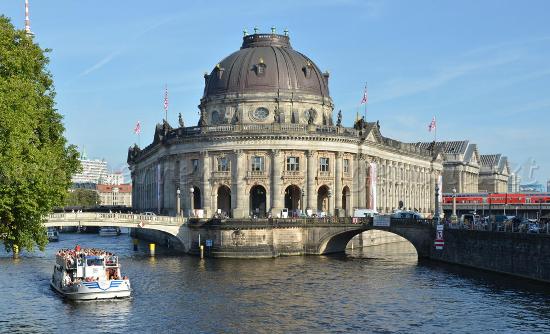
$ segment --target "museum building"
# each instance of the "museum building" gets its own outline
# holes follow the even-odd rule
[[[174,215],[179,210],[185,215],[199,213],[206,218],[219,214],[237,218],[279,216],[284,212],[292,215],[301,212],[319,215],[351,216],[355,208],[371,208],[383,213],[400,208],[419,211],[427,216],[433,215],[435,208],[435,188],[441,184],[443,158],[435,148],[402,142],[382,136],[379,123],[356,120],[353,128],[343,127],[341,112],[335,118],[333,102],[329,93],[329,73],[321,71],[311,59],[292,48],[288,34],[254,34],[244,36],[241,48],[216,64],[210,74],[204,74],[205,88],[200,104],[200,120],[197,126],[185,127],[181,118],[177,129],[165,122],[156,126],[153,143],[142,149],[136,145],[129,148],[128,158],[133,184],[132,204],[138,210]]]

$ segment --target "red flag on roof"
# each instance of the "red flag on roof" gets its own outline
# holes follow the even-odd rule
[[[432,119],[432,120],[428,127],[429,132],[431,132],[431,131],[436,129],[436,122],[435,115]]]

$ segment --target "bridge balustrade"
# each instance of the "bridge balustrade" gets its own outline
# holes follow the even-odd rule
[[[74,220],[83,221],[105,221],[106,223],[113,222],[133,222],[137,223],[144,222],[148,224],[179,225],[186,223],[187,218],[181,217],[148,215],[120,213],[101,213],[79,212],[73,213],[53,213],[48,215],[47,219],[53,221],[76,221]]]

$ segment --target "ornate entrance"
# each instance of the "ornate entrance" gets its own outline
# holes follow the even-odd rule
[[[251,188],[250,193],[250,205],[251,215],[260,218],[265,218],[266,214],[266,191],[264,187],[260,185],[256,185]]]
[[[193,196],[192,209],[202,209],[202,201],[200,188],[196,186],[194,186],[193,189]]]
[[[326,214],[330,213],[329,212],[329,190],[328,186],[324,185],[318,189],[317,200],[317,208],[318,212],[323,212]]]
[[[218,212],[216,212],[220,214],[223,216],[229,216],[231,212],[231,191],[228,186],[223,185],[218,188],[217,195],[217,206]]]
[[[299,187],[295,185],[289,185],[285,190],[285,206],[289,211],[290,212],[294,213],[298,210],[300,209],[300,203],[301,193],[302,193]]]
[[[344,211],[344,216],[348,217],[351,216],[350,211],[350,190],[348,186],[346,186],[343,188],[342,195],[342,207]]]

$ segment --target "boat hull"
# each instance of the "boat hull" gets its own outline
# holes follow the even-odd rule
[[[61,288],[57,282],[51,281],[50,285],[53,289],[64,297],[71,300],[94,300],[105,299],[128,298],[131,294],[131,289],[128,280],[112,280],[114,281],[100,282],[83,282],[77,287],[70,289]]]

